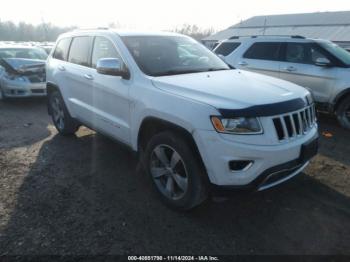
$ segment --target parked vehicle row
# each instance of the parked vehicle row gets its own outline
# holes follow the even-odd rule
[[[61,35],[46,64],[49,112],[58,131],[63,135],[73,134],[80,125],[85,125],[125,144],[138,154],[143,167],[163,201],[173,207],[181,209],[190,209],[202,203],[209,194],[218,191],[231,191],[238,188],[264,190],[288,180],[301,172],[317,152],[318,135],[314,103],[310,92],[299,86],[286,81],[246,71],[232,69],[217,56],[193,39],[176,33],[131,33],[108,30],[79,30]]]
[[[254,37],[233,37],[220,43],[213,51],[223,57],[228,64],[237,68],[267,75],[286,80],[307,88],[313,95],[319,109],[331,113],[335,113],[341,125],[345,128],[350,129],[350,53],[332,42],[324,40],[310,39],[298,36],[285,37],[281,36],[258,36]]]

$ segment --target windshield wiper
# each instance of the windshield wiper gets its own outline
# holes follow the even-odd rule
[[[204,71],[217,71],[230,70],[230,68],[208,68],[208,69]]]

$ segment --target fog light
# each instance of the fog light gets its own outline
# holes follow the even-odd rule
[[[236,161],[231,161],[229,162],[229,166],[230,170],[234,172],[241,171],[245,171],[249,169],[253,164],[254,163],[253,161],[243,160],[234,160]]]

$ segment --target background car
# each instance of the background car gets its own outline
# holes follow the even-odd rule
[[[41,48],[25,46],[16,46],[12,45],[8,46],[2,45],[4,46],[0,46],[0,99],[20,97],[42,96],[46,96],[46,86],[45,63],[47,56],[46,52]]]
[[[299,36],[253,36],[251,37],[233,37],[220,43],[213,51],[219,55],[229,64],[234,67],[267,75],[283,79],[295,83],[304,87],[311,91],[320,110],[335,113],[341,125],[350,130],[350,53],[330,41],[317,39],[309,39]]]

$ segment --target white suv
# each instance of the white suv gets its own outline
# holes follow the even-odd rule
[[[309,39],[299,36],[254,36],[250,37],[233,37],[220,43],[215,49],[214,52],[223,57],[226,62],[232,66],[237,68],[260,73],[287,80],[304,87],[311,91],[317,104],[319,109],[325,111],[336,114],[341,125],[345,128],[350,129],[350,53],[337,45],[329,41],[317,39]]]
[[[49,99],[49,112],[58,131],[63,135],[72,134],[82,124],[124,143],[139,154],[141,162],[163,200],[170,205],[182,209],[189,209],[201,203],[209,194],[217,189],[250,188],[261,190],[277,185],[301,172],[317,152],[317,140],[318,136],[314,105],[309,91],[292,83],[257,74],[229,68],[220,58],[196,41],[186,36],[172,33],[130,33],[107,30],[87,30],[68,33],[60,36],[54,49],[47,62],[47,87]]]

